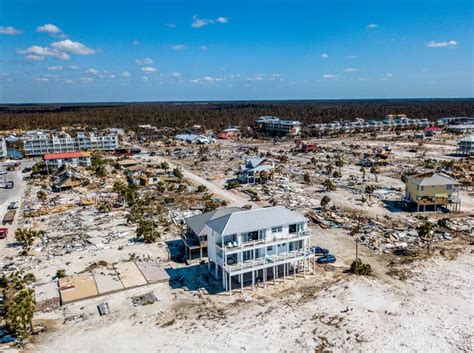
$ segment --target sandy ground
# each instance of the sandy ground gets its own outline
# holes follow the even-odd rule
[[[375,278],[351,277],[338,271],[332,272],[318,271],[316,275],[285,282],[241,294],[228,295],[200,296],[180,290],[170,290],[167,285],[158,285],[152,288],[159,301],[155,304],[141,307],[133,307],[129,299],[129,292],[118,293],[108,299],[112,314],[99,318],[95,306],[98,299],[66,306],[62,313],[53,315],[66,316],[84,314],[84,318],[57,324],[54,331],[29,347],[30,352],[117,352],[262,351],[370,351],[437,352],[472,351],[473,345],[472,327],[474,323],[474,308],[472,304],[473,270],[472,256],[466,253],[452,262],[438,257],[416,265],[410,279],[397,285],[392,285]]]

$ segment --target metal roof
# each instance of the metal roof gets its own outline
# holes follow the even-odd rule
[[[429,186],[450,185],[458,185],[459,183],[454,179],[444,174],[440,173],[429,173],[425,174],[417,175],[410,177],[410,179],[414,184],[421,186]]]
[[[247,210],[238,212],[234,212],[216,219],[210,221],[206,224],[219,234],[224,235],[243,233],[264,229],[292,224],[296,223],[307,222],[307,219],[299,213],[292,211],[281,206],[274,206],[276,207],[271,207]]]
[[[46,160],[62,159],[71,158],[89,157],[92,155],[88,152],[83,152],[77,151],[79,152],[69,152],[59,153],[45,154],[44,157],[45,161]]]
[[[201,235],[207,232],[207,228],[206,223],[212,220],[229,214],[233,212],[243,211],[243,208],[235,207],[227,207],[225,208],[219,208],[215,210],[198,215],[189,217],[184,219],[185,222],[192,231],[197,235]]]

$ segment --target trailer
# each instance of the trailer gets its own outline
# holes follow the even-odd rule
[[[16,210],[11,210],[7,211],[3,219],[2,224],[4,225],[8,224],[12,224],[14,220],[16,214]]]

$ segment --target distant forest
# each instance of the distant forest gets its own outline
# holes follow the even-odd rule
[[[16,129],[55,128],[77,124],[100,128],[114,127],[127,128],[136,128],[138,124],[151,124],[158,127],[186,128],[198,124],[207,128],[220,129],[232,125],[244,127],[253,124],[255,119],[263,115],[275,115],[279,117],[298,120],[307,124],[340,120],[353,120],[357,118],[372,119],[381,119],[387,114],[403,113],[412,118],[423,118],[434,119],[451,116],[474,116],[474,99],[419,99],[415,100],[374,100],[274,101],[237,102],[181,103],[154,103],[54,104],[19,105],[0,105],[0,130]]]

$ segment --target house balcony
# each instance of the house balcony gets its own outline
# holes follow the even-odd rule
[[[308,250],[299,249],[283,253],[282,254],[268,255],[265,257],[254,259],[247,260],[242,262],[234,263],[226,263],[223,268],[232,275],[236,275],[247,272],[259,270],[265,268],[276,266],[296,261],[310,258],[315,256],[313,252]]]
[[[300,240],[304,239],[310,236],[309,230],[305,230],[300,232],[290,233],[285,236],[274,236],[270,238],[270,239],[266,237],[261,239],[243,242],[238,243],[236,242],[225,242],[223,246],[223,244],[216,244],[217,248],[222,251],[229,255],[232,254],[255,248],[260,248],[280,244],[287,243],[291,241]]]

